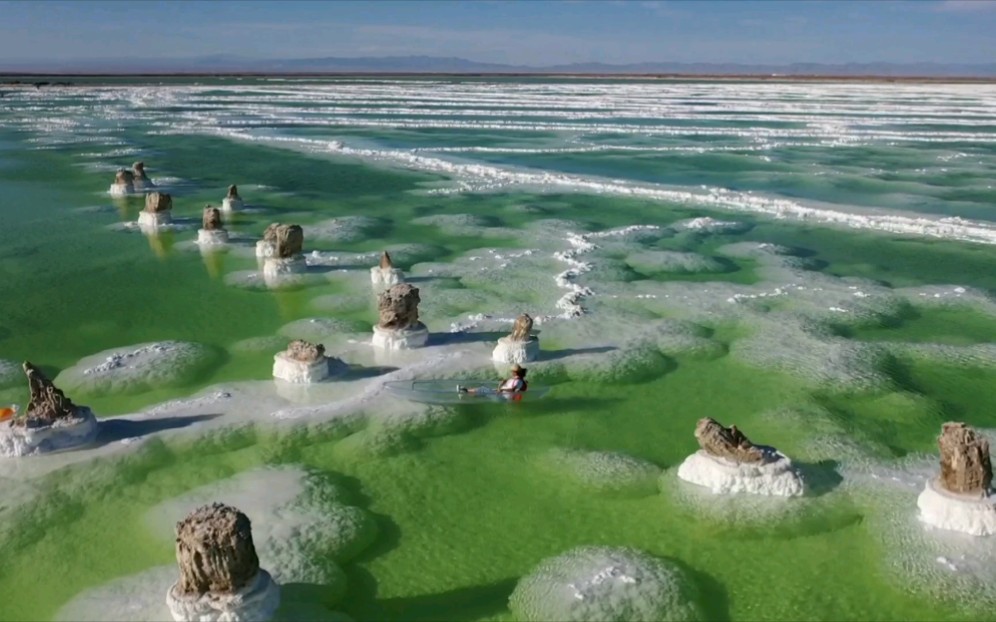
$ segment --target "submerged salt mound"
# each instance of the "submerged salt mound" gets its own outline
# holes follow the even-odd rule
[[[382,230],[386,228],[386,224],[383,220],[366,216],[345,216],[322,221],[311,225],[304,225],[305,237],[310,240],[341,243],[352,242],[375,236]]]
[[[655,251],[647,250],[628,255],[625,259],[626,264],[643,273],[650,274],[662,272],[677,273],[722,272],[727,270],[726,266],[720,262],[710,257],[696,253],[671,251]]]
[[[570,449],[553,449],[541,457],[541,465],[564,476],[578,484],[603,494],[638,495],[652,494],[656,491],[657,481],[662,469],[652,463],[625,454],[614,452],[585,451]]]
[[[996,344],[986,343],[962,346],[934,343],[889,342],[884,344],[893,354],[915,359],[921,359],[954,367],[965,368],[996,368]]]
[[[919,306],[941,308],[971,308],[990,316],[996,316],[996,300],[986,292],[975,288],[953,285],[932,285],[897,289],[897,294],[903,295],[912,303]]]
[[[133,393],[180,385],[190,381],[213,365],[217,359],[215,352],[207,346],[195,343],[175,341],[164,341],[136,345],[108,350],[83,358],[75,365],[62,371],[54,381],[68,390],[93,395],[102,395],[112,393]]]
[[[165,592],[176,579],[176,565],[159,566],[134,575],[113,580],[101,586],[89,589],[79,594],[62,607],[54,618],[58,622],[172,622],[173,619],[163,597]]]
[[[563,364],[570,379],[583,381],[592,380],[608,384],[630,384],[650,381],[661,377],[674,369],[675,365],[673,361],[662,354],[654,344],[646,343],[625,344],[606,352],[580,354],[564,359]]]
[[[880,370],[887,364],[887,351],[879,345],[857,342],[832,336],[812,325],[785,314],[768,314],[752,323],[754,331],[751,335],[734,342],[730,349],[731,356],[752,365],[792,375],[818,387],[844,392],[859,392],[880,390],[891,385],[891,379]]]
[[[190,509],[211,502],[218,501],[241,508],[252,520],[254,540],[260,560],[279,583],[318,583],[332,586],[331,591],[341,596],[344,587],[342,570],[333,562],[347,561],[368,546],[376,537],[376,524],[364,510],[346,504],[344,494],[326,478],[295,467],[263,467],[241,473],[229,479],[212,483],[165,502],[148,511],[147,520],[153,532],[161,535],[172,533],[170,525],[183,518]]]
[[[517,230],[500,226],[498,219],[469,214],[439,214],[412,219],[412,224],[437,227],[444,233],[451,236],[498,237],[513,237],[520,234]]]
[[[676,622],[700,620],[704,618],[697,602],[697,588],[683,570],[671,562],[653,557],[636,549],[589,546],[576,548],[556,557],[546,559],[531,573],[519,581],[509,600],[510,608],[517,618],[524,622],[545,622],[553,620],[568,622],[647,622],[670,621]]]
[[[22,379],[22,374],[21,365],[13,361],[0,359],[0,390],[12,386],[18,385]]]

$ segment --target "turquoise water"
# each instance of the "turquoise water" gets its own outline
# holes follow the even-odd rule
[[[262,564],[284,585],[282,619],[426,620],[527,620],[534,610],[508,602],[518,583],[546,560],[582,546],[633,547],[683,569],[675,584],[701,618],[725,620],[976,620],[996,604],[996,542],[926,532],[916,520],[916,495],[936,466],[936,436],[944,420],[963,420],[990,435],[996,423],[994,200],[996,86],[972,85],[368,78],[85,81],[72,88],[11,89],[0,102],[0,276],[7,305],[0,317],[0,360],[39,364],[75,402],[89,405],[107,424],[96,446],[66,454],[0,460],[0,576],[10,595],[0,602],[0,619],[166,619],[163,596],[175,574],[169,524],[153,517],[207,498],[235,498],[254,522]],[[714,498],[677,479],[677,466],[696,449],[694,425],[708,415],[788,454],[804,473],[810,492],[801,499]],[[523,311],[535,317],[542,355],[528,367],[535,383],[553,386],[549,397],[517,406],[427,406],[395,400],[382,389],[384,381],[500,374],[488,361],[495,341]],[[377,311],[367,271],[386,247],[421,294],[420,315],[432,334],[428,347],[389,357],[368,346]],[[298,391],[273,383],[273,355],[297,337],[319,341],[352,368],[339,379]],[[269,222],[302,224],[309,273],[291,284],[266,284],[251,248]],[[173,199],[174,226],[146,234],[135,226],[143,197],[109,198],[114,171],[137,160]],[[203,206],[218,203],[234,182],[250,208],[226,222],[233,241],[223,252],[202,252],[194,242]],[[145,367],[86,374],[112,350],[171,340],[189,344],[190,358],[164,356]],[[0,365],[0,404],[26,400],[22,378]],[[282,519],[297,537],[274,538]]]

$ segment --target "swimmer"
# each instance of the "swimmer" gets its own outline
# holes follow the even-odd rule
[[[493,393],[502,394],[512,394],[525,392],[528,388],[528,384],[525,379],[527,369],[515,364],[511,370],[512,375],[501,383],[496,391],[486,387],[469,388],[458,385],[457,392],[478,395],[489,395]]]

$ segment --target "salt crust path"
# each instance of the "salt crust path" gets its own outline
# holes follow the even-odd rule
[[[171,541],[175,523],[195,508],[213,501],[228,503],[243,510],[252,522],[253,538],[262,568],[270,572],[278,583],[314,583],[324,585],[326,598],[341,597],[345,589],[345,576],[335,563],[321,560],[326,554],[337,560],[343,559],[342,552],[348,549],[354,554],[373,537],[372,523],[362,510],[342,504],[340,492],[317,476],[295,467],[263,467],[241,473],[232,478],[207,485],[156,506],[147,513],[147,521],[151,532]],[[146,621],[171,620],[165,601],[166,590],[175,582],[178,572],[174,564],[151,569],[86,591],[78,595],[62,608],[57,616],[58,620]]]

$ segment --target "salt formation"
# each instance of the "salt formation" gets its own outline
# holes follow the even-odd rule
[[[378,298],[379,323],[374,326],[373,346],[385,350],[400,350],[424,346],[428,339],[428,330],[418,317],[418,306],[420,302],[419,289],[409,284],[398,284],[381,293]]]
[[[574,549],[556,557],[546,559],[530,574],[520,580],[509,599],[510,608],[517,619],[526,622],[542,622],[553,620],[568,622],[628,622],[665,620],[677,622],[699,620],[704,617],[696,602],[697,590],[691,580],[683,570],[671,562],[651,556],[636,549],[588,546]]]
[[[726,428],[710,417],[698,420],[695,433],[701,449],[687,458],[680,466],[677,474],[680,479],[708,488],[715,494],[745,493],[779,496],[799,496],[803,494],[803,481],[788,458],[773,448],[754,445],[734,426]]]
[[[155,184],[150,180],[145,171],[144,166],[144,162],[139,161],[134,163],[132,167],[133,177],[133,184],[136,191],[144,190],[155,187]]]
[[[539,355],[539,340],[537,336],[531,335],[534,320],[527,314],[521,314],[515,321],[512,332],[507,336],[499,338],[497,346],[493,350],[492,358],[495,362],[510,364],[519,364],[536,360]]]
[[[269,621],[279,606],[280,590],[267,571],[260,568],[252,537],[250,519],[236,508],[219,503],[214,503],[197,509],[176,525],[176,555],[181,577],[168,591],[166,601],[172,615],[177,622],[248,621]]]
[[[244,205],[243,201],[238,193],[237,186],[233,184],[229,186],[226,197],[222,201],[222,210],[229,213],[243,209]]]
[[[208,205],[204,209],[202,221],[202,227],[198,232],[198,237],[197,242],[201,245],[221,245],[227,243],[228,239],[228,232],[225,230],[222,221],[220,209]]]
[[[87,444],[95,440],[98,430],[98,423],[94,415],[88,407],[76,405],[48,380],[40,370],[26,361],[22,366],[29,382],[30,400],[25,414],[0,424],[0,456],[14,457],[45,453]]]
[[[340,359],[325,356],[325,347],[321,344],[313,344],[303,340],[294,340],[288,346],[286,350],[274,355],[273,377],[278,379],[297,384],[307,384],[324,380],[334,373],[344,372],[346,365]]]
[[[641,496],[654,493],[657,488],[657,480],[661,474],[661,469],[654,464],[625,454],[614,452],[585,451],[574,449],[558,449],[549,451],[541,457],[541,465],[560,476],[597,493],[615,496]]]
[[[404,277],[403,272],[399,269],[394,267],[390,256],[386,250],[382,254],[379,265],[375,266],[370,269],[371,277],[371,282],[375,285],[393,286],[404,282]]]
[[[125,169],[119,169],[116,174],[115,179],[109,189],[109,193],[113,196],[125,196],[135,193],[134,177],[133,173]]]
[[[948,422],[942,425],[942,432],[938,439],[941,469],[938,477],[928,480],[917,501],[920,512],[920,519],[925,523],[943,529],[962,532],[977,536],[986,536],[996,534],[996,495],[991,488],[992,474],[988,440],[963,423]]]
[[[172,206],[172,202],[171,195],[165,193],[153,192],[146,195],[145,200],[145,208],[139,214],[138,224],[141,229],[146,230],[154,230],[163,225],[171,224],[172,220],[171,212]]]
[[[263,239],[258,242],[256,248],[257,257],[263,258],[262,272],[264,280],[269,287],[280,283],[282,278],[286,276],[300,273],[306,271],[306,262],[302,254],[303,242],[303,230],[301,226],[276,223],[271,223],[264,232]]]
[[[217,360],[212,349],[200,344],[175,341],[162,341],[111,349],[83,358],[75,365],[62,371],[56,379],[59,384],[71,390],[95,396],[122,393],[137,393],[149,390],[182,385],[208,369]]]

